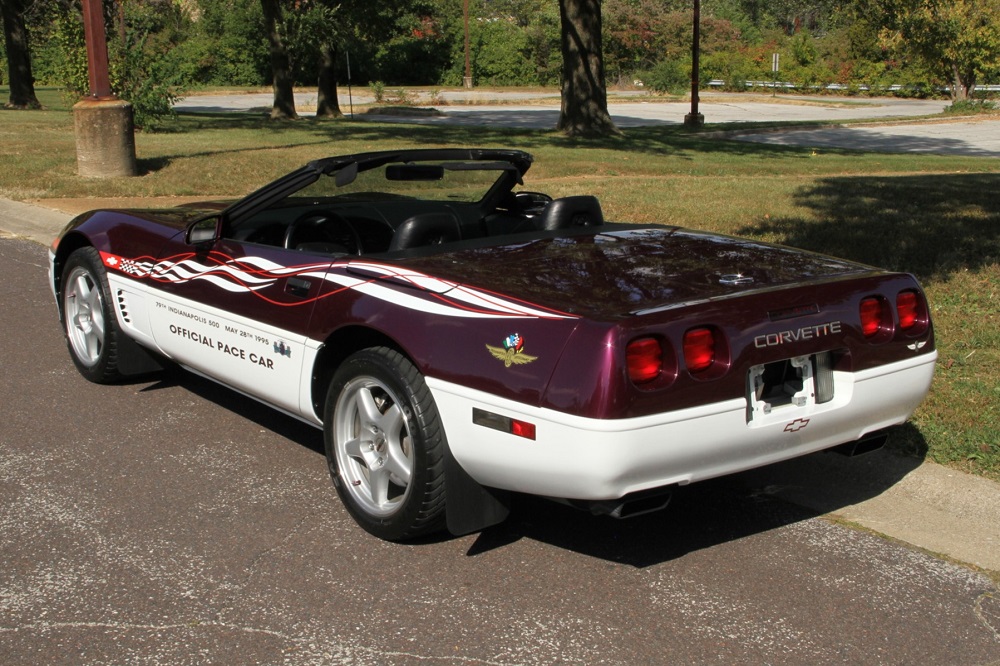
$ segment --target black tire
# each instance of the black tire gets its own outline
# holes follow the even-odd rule
[[[106,384],[119,381],[124,377],[119,370],[119,344],[123,334],[119,328],[116,316],[111,306],[112,302],[107,276],[98,252],[92,247],[84,247],[73,252],[66,261],[60,284],[61,302],[65,335],[71,358],[81,374],[91,382]]]
[[[420,372],[407,358],[391,348],[375,347],[355,353],[338,368],[330,384],[324,411],[325,451],[333,482],[343,503],[356,522],[373,535],[388,541],[405,540],[443,529],[445,518],[445,438],[436,406]]]

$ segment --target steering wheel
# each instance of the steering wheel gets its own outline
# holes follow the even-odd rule
[[[363,251],[361,239],[355,227],[345,218],[333,212],[321,210],[308,212],[295,219],[287,228],[284,235],[283,246],[288,249],[299,249],[304,245],[330,245],[330,252],[344,251],[349,254],[361,255]]]

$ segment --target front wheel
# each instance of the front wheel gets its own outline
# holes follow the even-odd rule
[[[110,290],[99,253],[92,247],[84,247],[75,251],[69,256],[62,275],[61,286],[64,327],[71,358],[82,375],[90,381],[98,383],[112,383],[123,378],[118,366],[118,348],[120,333],[115,314],[111,308]]]
[[[443,529],[445,514],[444,456],[446,444],[437,409],[421,374],[407,358],[391,348],[377,347],[360,351],[347,359],[334,374],[326,399],[324,425],[326,456],[335,487],[349,513],[367,531],[380,538],[393,541],[406,539]]]

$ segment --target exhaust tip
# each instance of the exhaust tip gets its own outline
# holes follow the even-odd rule
[[[662,510],[670,503],[671,493],[663,488],[658,488],[645,491],[636,492],[615,500],[595,501],[587,503],[586,508],[594,515],[607,516],[617,519],[625,519],[656,512]]]
[[[882,430],[865,436],[853,442],[850,442],[833,447],[831,450],[842,455],[850,457],[867,454],[882,448],[888,440],[888,434]]]

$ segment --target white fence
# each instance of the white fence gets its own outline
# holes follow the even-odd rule
[[[797,85],[791,82],[775,81],[746,81],[747,88],[760,87],[765,88],[798,89]],[[823,86],[806,86],[805,89],[817,90],[821,89],[834,91],[851,89],[850,85],[834,83]],[[975,92],[1000,92],[1000,84],[988,84],[975,86]],[[908,86],[898,85],[891,85],[882,89],[887,92],[896,92],[904,89]],[[726,81],[714,79],[708,82],[708,86],[715,87],[726,86]],[[860,85],[855,88],[864,91],[869,91],[870,87],[866,85]],[[943,87],[939,90],[947,91],[947,87]]]

